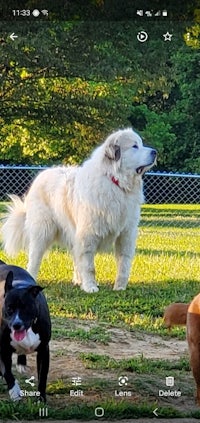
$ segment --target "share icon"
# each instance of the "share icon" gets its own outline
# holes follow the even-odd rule
[[[25,380],[25,383],[27,383],[31,385],[31,386],[35,386],[35,383],[32,381],[36,378],[33,376],[29,377],[31,378]]]

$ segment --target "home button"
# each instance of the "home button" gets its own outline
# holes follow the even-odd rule
[[[98,417],[103,417],[104,415],[104,409],[101,407],[96,407],[95,410],[95,416]]]

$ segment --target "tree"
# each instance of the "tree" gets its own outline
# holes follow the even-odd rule
[[[163,49],[162,26],[146,23],[147,30],[151,35],[149,42],[142,45],[137,41],[135,22],[131,21],[109,22],[111,21],[85,22],[79,20],[71,22],[55,22],[47,25],[34,21],[29,25],[19,23],[15,30],[21,35],[14,43],[5,36],[9,30],[7,22],[2,31],[2,47],[0,53],[1,90],[0,95],[1,110],[0,127],[0,159],[11,163],[48,164],[64,162],[70,163],[81,162],[109,133],[117,128],[131,125],[141,132],[147,142],[159,150],[159,169],[172,170],[185,170],[187,167],[197,169],[198,162],[193,161],[198,152],[198,128],[192,109],[199,107],[196,93],[199,87],[198,79],[195,75],[199,53],[190,46],[182,45],[182,39],[178,38],[174,44],[165,44]],[[184,29],[186,24],[182,23],[174,29],[174,37]],[[187,146],[189,130],[194,142]],[[190,112],[190,122],[186,128],[186,117]],[[194,51],[196,55],[196,65],[193,61]]]

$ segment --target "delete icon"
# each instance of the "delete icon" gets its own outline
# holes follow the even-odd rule
[[[166,377],[166,386],[171,387],[175,386],[174,385],[174,377],[173,376],[170,376]]]

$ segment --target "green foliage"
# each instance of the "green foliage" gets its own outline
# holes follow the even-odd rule
[[[65,21],[46,24],[34,21],[29,25],[16,22],[16,33],[21,34],[14,43],[8,38],[9,24],[2,25],[2,48],[0,52],[1,91],[0,96],[1,111],[0,126],[0,160],[6,163],[51,164],[59,162],[80,163],[111,131],[131,124],[144,135],[147,142],[159,150],[159,169],[199,172],[199,101],[196,93],[200,90],[198,50],[199,27],[198,18],[195,26],[188,28],[183,22],[172,28],[175,40],[175,44],[166,43],[163,48],[162,27],[155,23],[153,27],[146,21],[146,29],[151,35],[150,40],[142,45],[137,40],[135,34],[135,22],[130,20],[117,22],[111,21],[81,21],[77,19],[72,21]],[[103,3],[95,1],[89,5],[100,11]],[[185,43],[180,37],[181,30],[185,36]],[[189,42],[187,34],[191,35]]]
[[[139,374],[145,373],[146,374],[166,374],[166,372],[183,371],[189,372],[190,368],[188,359],[181,359],[176,361],[147,359],[142,356],[134,357],[130,359],[116,360],[108,356],[104,355],[100,355],[93,353],[81,353],[80,356],[81,360],[85,363],[86,368],[101,369],[118,369],[122,372],[130,371]]]
[[[195,172],[198,173],[200,168],[199,165],[200,164],[199,157],[200,153],[199,142],[200,120],[200,102],[197,94],[200,89],[199,64],[199,53],[197,49],[189,47],[186,49],[180,49],[174,58],[174,67],[176,75],[176,82],[179,87],[180,96],[175,105],[172,109],[170,115],[172,126],[177,134],[177,151],[176,155],[178,163],[182,163],[181,167],[185,171]]]

